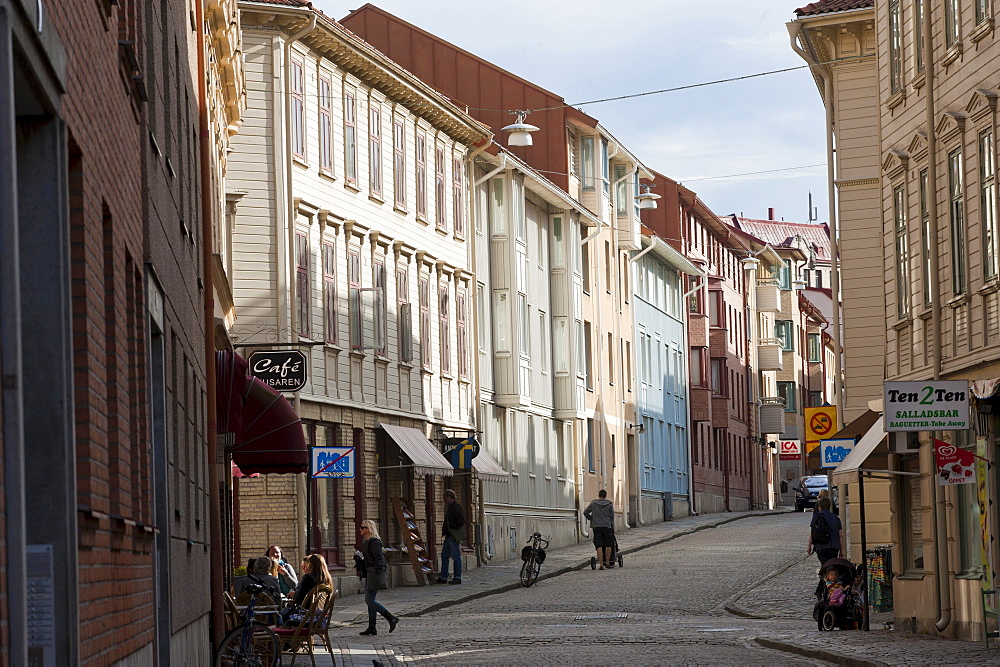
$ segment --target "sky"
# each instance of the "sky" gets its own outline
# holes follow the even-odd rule
[[[648,0],[642,3],[601,0],[540,0],[508,3],[467,0],[379,0],[372,4],[565,98],[569,104],[750,75],[805,64],[791,49],[785,23],[795,18],[794,10],[809,0],[751,0],[703,2],[684,0]],[[824,111],[814,80],[806,68],[788,72],[626,100],[579,106],[600,121],[626,148],[648,166],[686,185],[719,216],[735,213],[754,218],[766,218],[771,207],[777,219],[808,222],[810,190],[819,222],[828,221]],[[313,4],[331,17],[342,18],[364,1],[313,0]]]

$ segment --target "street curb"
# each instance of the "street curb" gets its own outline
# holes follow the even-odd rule
[[[809,658],[818,659],[835,664],[850,667],[886,667],[887,663],[874,662],[847,657],[821,649],[807,648],[757,636],[753,641],[762,647]]]
[[[620,550],[621,555],[628,555],[688,535],[704,530],[721,526],[725,524],[747,518],[772,515],[778,513],[789,513],[779,510],[764,510],[733,517],[724,517],[716,521],[704,524],[653,540],[648,543]],[[492,589],[478,592],[457,599],[437,602],[419,610],[401,613],[400,617],[417,617],[455,605],[522,588],[518,581]],[[565,566],[538,576],[538,581],[549,579],[568,573],[583,570],[591,565],[588,558],[578,564]]]

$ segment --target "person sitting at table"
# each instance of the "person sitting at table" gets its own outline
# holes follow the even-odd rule
[[[251,559],[248,574],[251,574],[262,581],[265,588],[272,588],[276,591],[280,589],[279,582],[277,578],[271,574],[273,566],[271,559],[267,558]],[[256,583],[248,577],[244,578],[240,578],[234,583],[236,596],[239,603],[244,604],[250,600],[241,603],[240,598],[249,584]],[[274,600],[274,604],[279,604],[280,600]]]
[[[281,594],[286,595],[298,586],[298,579],[295,570],[287,560],[285,560],[284,555],[280,547],[276,545],[272,545],[266,552],[266,556],[272,560],[276,565],[276,571],[275,575],[279,581]]]
[[[282,618],[286,620],[295,612],[301,613],[303,604],[309,592],[318,585],[325,584],[333,588],[332,578],[329,573],[325,559],[321,554],[312,554],[303,559],[301,569],[303,575],[294,593],[294,603],[288,606],[282,613]]]

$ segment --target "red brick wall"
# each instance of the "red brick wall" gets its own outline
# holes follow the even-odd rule
[[[84,664],[105,664],[123,658],[153,640],[152,534],[141,527],[153,523],[146,500],[151,496],[145,464],[146,432],[142,274],[143,251],[140,154],[142,137],[127,72],[123,74],[119,52],[119,13],[127,14],[126,25],[134,21],[132,1],[109,6],[111,15],[106,15],[103,2],[79,0],[46,4],[48,15],[67,50],[67,89],[62,110],[70,143],[70,207],[78,502],[82,510],[79,514],[79,623],[80,661]]]

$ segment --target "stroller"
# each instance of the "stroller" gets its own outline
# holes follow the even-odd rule
[[[820,570],[820,579],[816,591],[817,602],[812,615],[820,631],[860,629],[863,625],[865,612],[863,593],[864,566],[856,568],[850,561],[840,558],[833,558],[825,562]],[[836,580],[828,584],[828,576],[831,571],[837,574]]]
[[[619,568],[624,566],[622,555],[620,553],[616,535],[612,528],[612,533],[613,545],[609,567],[614,567],[616,562]],[[596,556],[591,556],[590,562],[592,570],[597,569],[597,560]]]

